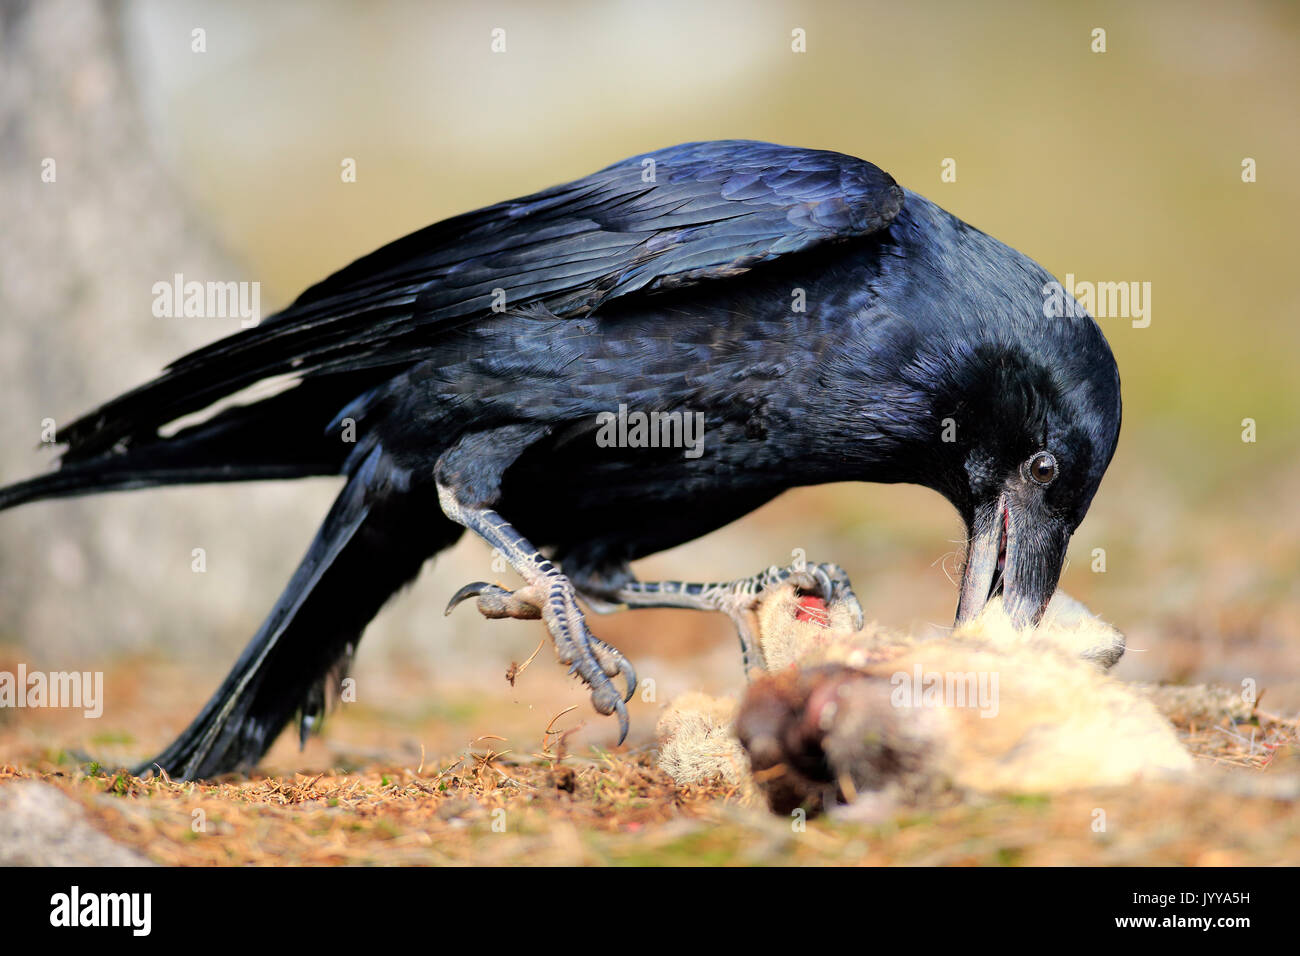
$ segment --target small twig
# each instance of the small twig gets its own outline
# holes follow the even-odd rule
[[[577,709],[577,705],[573,705],[561,711],[552,717],[545,730],[543,736],[543,750],[547,747],[547,738],[554,735],[567,733],[567,731],[561,732],[553,730],[555,722],[566,714]]]
[[[512,661],[512,662],[506,673],[506,678],[513,688],[517,679],[522,673],[535,659],[546,642],[545,637],[540,640],[538,645],[534,652],[521,664]]]
[[[563,754],[557,756],[551,752],[550,747],[549,737],[558,735],[561,748],[569,735],[577,731],[582,725],[563,731],[557,731],[553,730],[555,722],[568,713],[577,709],[577,705],[573,705],[559,712],[551,718],[544,732],[541,747],[542,753],[536,756],[553,761],[563,758]]]
[[[464,761],[465,757],[463,756],[458,757],[455,761],[442,771],[434,778],[433,783],[435,784],[441,781],[443,777],[453,769],[460,765]]]

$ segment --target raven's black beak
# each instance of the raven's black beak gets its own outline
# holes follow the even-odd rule
[[[978,508],[974,517],[962,580],[956,622],[961,624],[975,618],[994,595],[1001,594],[1008,614],[1018,628],[1037,624],[1055,590],[1061,571],[1071,531],[1043,506],[1039,496],[1017,495],[1010,489],[996,501]]]

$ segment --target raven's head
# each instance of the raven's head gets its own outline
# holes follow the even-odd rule
[[[950,478],[942,490],[957,506],[966,522],[968,541],[957,612],[958,624],[975,617],[991,597],[1001,592],[1008,613],[1018,626],[1036,624],[1056,588],[1071,535],[1082,521],[1115,450],[1120,424],[1119,376],[1109,348],[1090,318],[1075,319],[1038,319],[1043,323],[1063,323],[1032,340],[975,347],[962,371],[965,380],[949,417],[956,433],[948,461]]]
[[[957,624],[973,618],[999,593],[1013,622],[1020,627],[1037,624],[1057,585],[1071,535],[1082,522],[1117,446],[1121,414],[1118,367],[1100,330],[1089,316],[1047,319],[1040,315],[1030,323],[954,322],[942,327],[903,321],[876,324],[870,331],[875,366],[895,369],[892,379],[874,371],[856,406],[870,409],[871,441],[863,443],[872,455],[867,480],[918,483],[939,491],[955,505],[965,522],[968,541],[960,587]]]
[[[838,335],[830,390],[848,397],[839,406],[849,418],[841,429],[851,444],[838,449],[845,459],[865,458],[861,476],[867,480],[917,483],[941,492],[957,507],[966,524],[968,542],[960,588],[957,623],[974,618],[997,593],[1017,626],[1037,624],[1057,585],[1070,537],[1083,519],[1117,446],[1121,414],[1119,375],[1113,355],[1097,323],[1072,299],[1068,310],[1049,310],[1049,293],[1059,288],[1045,268],[907,190],[905,205],[890,228],[885,251],[861,257],[870,273],[866,303]]]
[[[890,234],[898,248],[886,261],[889,270],[875,282],[875,298],[865,331],[874,390],[871,403],[888,409],[877,431],[901,440],[901,463],[891,479],[922,483],[948,496],[965,521],[968,541],[957,612],[958,624],[974,617],[999,592],[1015,625],[1037,624],[1058,583],[1070,538],[1083,519],[1115,451],[1121,420],[1120,382],[1115,360],[1098,324],[1072,299],[1068,310],[1048,308],[1058,287],[1050,273],[1033,261],[911,192]]]

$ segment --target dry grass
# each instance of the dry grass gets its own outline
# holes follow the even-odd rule
[[[568,755],[562,733],[550,734],[539,754],[512,754],[497,748],[498,739],[482,739],[460,753],[410,762],[379,759],[351,771],[334,770],[190,783],[88,771],[63,754],[30,752],[0,770],[0,786],[17,779],[45,780],[81,804],[96,827],[157,863],[177,865],[638,864],[1113,864],[1280,864],[1300,862],[1300,813],[1296,813],[1300,768],[1297,723],[1248,713],[1207,720],[1203,708],[1190,707],[1197,720],[1179,723],[1187,743],[1207,767],[1202,785],[1153,781],[1130,788],[1079,791],[1050,798],[1022,794],[967,802],[949,798],[925,807],[884,808],[857,821],[817,818],[801,829],[744,801],[736,791],[723,786],[680,788],[655,768],[653,749]],[[13,727],[0,734],[2,752],[15,753]]]

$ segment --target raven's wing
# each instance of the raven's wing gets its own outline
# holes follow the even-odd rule
[[[157,428],[261,380],[285,373],[306,377],[408,366],[420,360],[431,338],[459,323],[490,319],[495,309],[540,305],[560,317],[585,315],[611,299],[736,276],[767,260],[829,242],[868,235],[886,227],[902,206],[903,193],[890,176],[868,162],[837,153],[746,141],[717,141],[682,145],[634,157],[577,181],[439,222],[365,256],[304,292],[291,306],[260,324],[178,359],[157,379],[121,396],[61,430],[59,440],[70,445],[65,461],[99,454],[119,443],[152,438]]]

